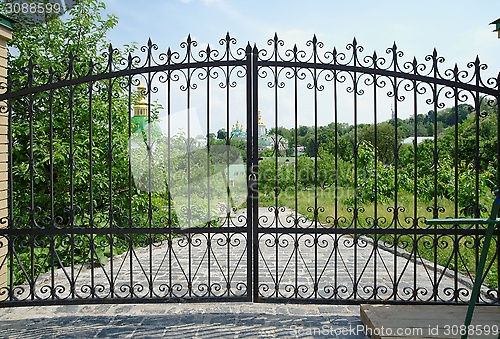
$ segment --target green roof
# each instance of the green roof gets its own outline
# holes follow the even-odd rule
[[[4,26],[10,29],[13,29],[13,25],[15,22],[15,21],[0,13],[0,25]]]

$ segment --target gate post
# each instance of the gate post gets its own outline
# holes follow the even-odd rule
[[[0,220],[7,220],[8,216],[8,161],[9,157],[8,150],[8,113],[6,109],[7,103],[4,101],[0,103]],[[0,14],[0,93],[4,93],[7,89],[7,41],[12,38],[13,21],[3,15]],[[7,254],[7,241],[0,239],[0,264],[0,279],[0,289],[7,287],[7,263],[4,259]],[[0,227],[8,227],[8,223],[3,223]],[[6,293],[2,299],[7,298]]]

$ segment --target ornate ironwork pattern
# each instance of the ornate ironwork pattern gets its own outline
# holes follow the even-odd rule
[[[485,230],[479,226],[427,226],[424,218],[457,217],[465,213],[479,217],[485,210],[490,186],[500,187],[500,107],[500,76],[486,78],[487,67],[477,58],[464,69],[444,67],[445,61],[435,50],[422,61],[407,60],[395,44],[383,55],[367,54],[355,39],[342,51],[327,49],[315,36],[302,47],[288,46],[275,35],[264,49],[249,45],[240,49],[229,33],[219,41],[219,48],[201,47],[189,36],[178,51],[158,52],[158,46],[149,41],[136,55],[127,55],[112,47],[89,64],[70,54],[67,68],[44,70],[30,61],[23,76],[12,77],[2,87],[0,111],[9,116],[9,216],[0,220],[0,247],[4,252],[0,266],[6,277],[0,286],[0,305],[77,303],[235,300],[308,302],[467,303]],[[500,233],[496,232],[480,299],[481,303],[498,304],[500,279]],[[414,137],[419,135],[418,115],[426,108],[432,136],[421,148],[416,142],[402,147],[400,120],[413,116],[409,129]],[[268,156],[261,162],[259,108],[272,107],[265,117],[270,122]],[[455,122],[443,138],[437,112],[448,107]],[[308,157],[299,155],[302,120],[313,121],[306,140]],[[465,109],[473,122],[469,131],[459,130],[459,109]],[[246,131],[230,132],[238,113],[244,112]],[[287,141],[279,130],[287,124],[292,132]],[[366,119],[375,126],[367,143]],[[494,126],[495,140],[483,132],[486,126]],[[180,120],[186,128],[182,134],[173,128]],[[472,136],[465,146],[460,139],[464,133]],[[306,188],[298,184],[305,175],[310,182]],[[324,138],[325,125],[332,130],[328,140]],[[235,167],[242,173],[239,180],[233,173]],[[385,131],[377,124],[389,120]],[[442,176],[447,165],[451,174]],[[384,115],[391,106],[391,116]]]

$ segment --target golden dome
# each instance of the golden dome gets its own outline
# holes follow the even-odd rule
[[[262,119],[261,114],[259,109],[258,116],[258,125],[263,125],[263,126],[267,125],[265,123]]]

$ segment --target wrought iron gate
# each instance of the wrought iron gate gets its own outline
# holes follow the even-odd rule
[[[477,59],[468,65],[471,71],[438,67],[445,60],[435,51],[422,62],[406,61],[395,45],[387,50],[387,56],[362,55],[363,49],[354,39],[345,52],[326,49],[315,37],[303,47],[288,46],[276,36],[268,42],[269,50],[250,46],[234,49],[236,40],[228,35],[219,42],[223,49],[201,48],[189,37],[180,47],[185,51],[154,54],[158,47],[150,41],[137,56],[123,55],[111,47],[100,62],[82,64],[71,54],[67,69],[56,73],[27,64],[26,77],[10,80],[0,98],[6,104],[1,108],[9,117],[9,215],[2,219],[0,305],[123,302],[203,301],[220,300],[312,302],[467,303],[484,231],[480,226],[426,227],[425,217],[457,216],[470,212],[478,217],[489,203],[489,188],[499,187],[500,77],[483,79],[486,67]],[[497,231],[480,302],[499,304],[500,245]],[[438,111],[448,108],[449,129],[441,130]],[[427,140],[420,144],[421,119],[427,119]],[[414,137],[408,146],[400,141],[403,132]],[[458,123],[470,118],[468,130]]]

